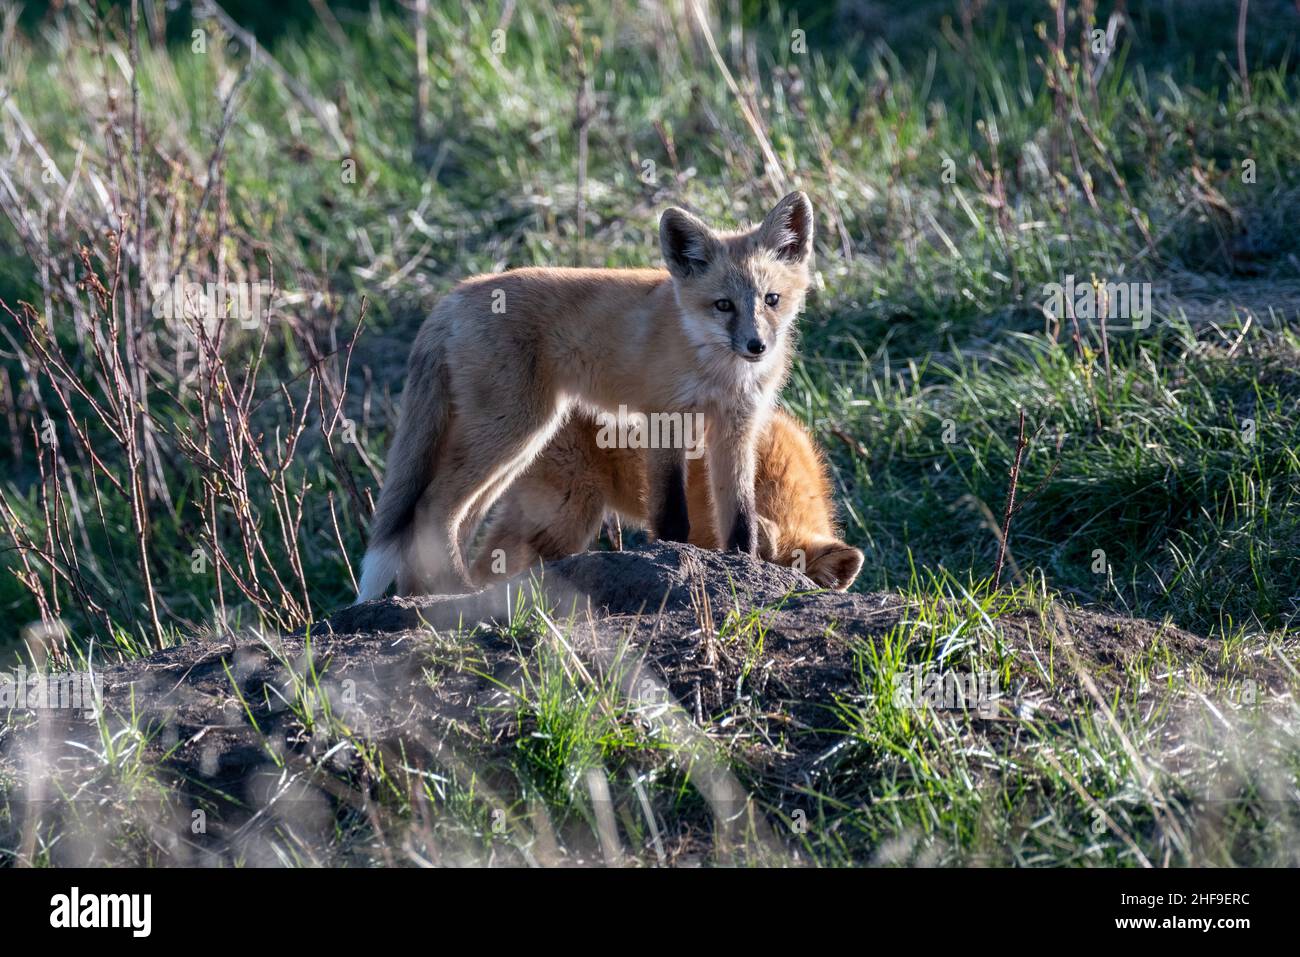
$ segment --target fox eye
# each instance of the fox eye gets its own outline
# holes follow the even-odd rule
[[[780,300],[780,295],[776,293],[767,293],[764,299],[767,306],[772,307],[776,307]]]
[[[721,312],[730,312],[734,310],[734,305],[732,301],[728,299],[723,298],[716,300],[713,304],[715,309]]]

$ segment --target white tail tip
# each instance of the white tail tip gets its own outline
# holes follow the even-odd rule
[[[357,604],[382,597],[397,575],[400,563],[400,553],[397,544],[390,543],[369,548],[363,557],[361,582],[358,589]]]

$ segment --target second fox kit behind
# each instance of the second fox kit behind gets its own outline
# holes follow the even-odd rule
[[[529,470],[510,487],[498,507],[473,568],[478,584],[516,574],[540,559],[555,560],[586,549],[593,542],[607,509],[633,523],[646,524],[646,450],[600,447],[597,422],[586,416],[575,416],[557,435]],[[798,421],[778,408],[758,437],[755,493],[760,557],[802,570],[820,587],[846,590],[863,564],[863,553],[839,539],[835,533],[831,484],[823,457]],[[687,493],[691,543],[708,548],[718,547],[704,460],[693,458],[687,468]]]
[[[719,539],[725,547],[755,554],[757,543],[754,501],[755,443],[790,368],[790,328],[807,292],[814,214],[805,194],[789,193],[754,230],[720,234],[681,209],[667,209],[660,221],[660,243],[668,270],[523,269],[466,280],[441,301],[421,329],[412,348],[403,405],[363,565],[359,601],[380,597],[394,578],[401,593],[472,588],[463,555],[475,529],[493,503],[542,450],[575,406],[590,411],[703,412],[708,426],[708,464]],[[688,536],[684,449],[654,449],[647,467],[650,530],[659,538],[682,541]]]

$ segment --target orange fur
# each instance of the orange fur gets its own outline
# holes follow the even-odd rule
[[[589,548],[607,511],[634,525],[648,525],[646,451],[598,447],[596,421],[580,415],[569,422],[523,476],[502,497],[474,563],[473,578],[482,585],[498,577],[514,575],[541,559],[554,560]],[[863,553],[838,539],[834,525],[832,488],[824,459],[805,430],[793,417],[778,409],[758,437],[755,497],[760,523],[759,554],[766,559],[803,570],[822,587],[845,590],[861,568]],[[698,458],[688,463],[687,496],[691,543],[706,548],[719,548],[706,459]]]
[[[754,498],[755,443],[790,368],[794,321],[805,299],[813,239],[813,210],[806,195],[796,192],[784,197],[756,228],[719,232],[683,210],[670,207],[660,219],[660,243],[667,270],[527,268],[465,280],[439,302],[420,330],[412,347],[402,407],[364,559],[358,601],[380,597],[395,578],[399,593],[453,591],[471,587],[464,552],[482,518],[574,414],[627,409],[635,413],[699,416],[706,420],[713,509],[725,546],[756,554],[759,530]],[[685,453],[679,446],[653,448],[645,471],[650,499],[649,520],[657,535],[671,539],[686,536]]]

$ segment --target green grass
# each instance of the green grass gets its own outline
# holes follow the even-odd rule
[[[772,720],[780,700],[746,681],[745,697],[695,723],[671,697],[639,686],[626,643],[602,666],[572,653],[569,622],[555,619],[536,590],[520,601],[517,621],[503,628],[430,632],[425,678],[435,689],[458,673],[478,674],[502,694],[433,739],[415,733],[408,744],[376,746],[347,724],[346,709],[323,705],[338,689],[309,650],[292,661],[276,653],[286,676],[284,701],[246,699],[228,672],[232,696],[253,727],[280,722],[267,744],[279,777],[259,814],[240,828],[252,863],[404,863],[657,864],[707,860],[749,864],[1006,866],[1291,865],[1295,864],[1295,738],[1277,718],[1293,691],[1256,679],[1260,662],[1295,650],[1272,639],[1239,635],[1193,655],[1159,630],[1138,652],[1106,663],[1076,632],[1073,645],[1029,635],[1024,624],[1053,620],[1059,600],[1038,579],[995,592],[984,583],[927,575],[900,589],[906,611],[895,626],[854,648],[855,678],[843,692],[825,702],[815,731],[827,748],[803,775],[773,774],[748,760],[766,740],[768,758],[796,746],[783,722]],[[141,759],[152,734],[133,711],[130,722],[100,737],[95,778],[71,795],[57,831],[37,835],[35,861],[56,861],[57,845],[97,834],[96,862],[172,860],[177,848],[160,839],[176,810],[176,792]],[[696,779],[700,772],[712,781],[732,776],[757,817],[739,816],[730,843]],[[980,704],[912,695],[913,674],[981,675]],[[768,609],[729,610],[717,636],[721,653],[746,660]],[[307,796],[335,795],[334,827],[321,832]],[[91,796],[118,814],[111,826],[86,811]],[[703,734],[682,737],[673,730],[683,718]]]
[[[932,660],[941,634],[961,639],[952,655],[1012,686],[1021,675],[1057,695],[1069,667],[1002,646],[985,622],[1059,601],[1168,622],[1219,641],[1225,660],[1290,645],[1300,604],[1300,239],[1300,114],[1289,4],[1251,4],[1249,94],[1237,73],[1232,4],[1140,4],[1094,87],[1086,78],[1073,4],[1063,73],[1049,73],[1055,24],[1045,4],[994,4],[964,30],[955,4],[929,0],[894,6],[743,3],[738,47],[726,16],[712,26],[722,56],[752,99],[787,184],[808,190],[819,213],[818,271],[785,404],[808,424],[833,461],[846,539],[868,552],[856,590],[903,590],[918,609],[905,628],[862,650],[862,695],[834,706],[844,744],[829,763],[833,783],[805,796],[805,851],[816,861],[1134,863],[1139,857],[1115,832],[1151,836],[1140,852],[1156,855],[1171,824],[1195,825],[1139,786],[1122,738],[1148,754],[1163,747],[1133,706],[1137,689],[1161,682],[1211,692],[1176,670],[1158,646],[1114,682],[1116,724],[1094,722],[1101,705],[1085,695],[1068,721],[1023,723],[1024,747],[989,756],[955,715],[894,708],[886,694],[898,669]],[[150,399],[164,488],[147,498],[149,590],[139,563],[132,502],[92,468],[87,447],[125,475],[121,448],[92,412],[110,391],[95,383],[91,296],[41,277],[87,278],[78,245],[108,283],[113,259],[93,176],[134,211],[125,30],[119,10],[105,25],[105,57],[88,7],[25,17],[0,48],[0,84],[72,190],[44,180],[37,154],[12,118],[0,122],[15,196],[0,217],[0,301],[29,301],[90,391],[63,404],[7,312],[0,347],[1,619],[23,625],[52,605],[81,653],[134,659],[202,632],[297,626],[352,598],[351,567],[364,548],[365,497],[384,458],[410,335],[440,293],[471,273],[530,264],[656,265],[658,211],[681,202],[718,221],[758,216],[773,197],[755,137],[701,38],[653,4],[520,2],[496,50],[497,6],[436,2],[430,14],[429,109],[422,143],[413,129],[415,48],[408,13],[338,8],[345,47],[310,12],[288,20],[266,49],[313,99],[335,105],[343,150],[291,88],[249,60],[209,23],[206,52],[192,52],[187,23],[172,22],[167,46],[144,43],[139,69],[150,252],[193,278],[274,279],[285,297],[269,330],[231,331],[220,350],[236,386],[267,332],[245,419],[270,468],[262,474],[199,376],[174,373],[194,356],[174,326],[149,326]],[[469,860],[492,851],[495,809],[516,825],[544,805],[570,830],[595,822],[588,773],[606,774],[624,830],[650,840],[645,809],[705,828],[710,817],[669,752],[610,687],[584,684],[547,640],[509,703],[511,752],[493,772],[510,800],[485,799],[480,778],[400,774],[335,712],[313,673],[285,693],[306,734],[349,741],[400,817],[430,803],[446,812],[435,827]],[[1150,328],[1101,332],[1095,322],[1049,334],[1041,287],[1068,274],[1153,282],[1157,308]],[[1178,863],[1287,859],[1291,831],[1247,801]],[[1030,434],[1009,548],[1020,574],[1007,597],[988,593],[1021,408]],[[343,382],[357,441],[325,447],[312,372]],[[589,64],[593,98],[582,224],[577,223],[576,44]],[[721,616],[718,635],[756,668],[764,653],[762,616],[744,609]],[[184,441],[206,422],[217,454],[244,478],[251,517],[241,526],[240,499]],[[215,194],[202,199],[226,93],[238,87]],[[1288,743],[1251,728],[1243,760],[1295,761]],[[523,599],[505,638],[530,643],[551,633]],[[348,372],[311,357],[345,347],[366,300],[366,321]],[[340,825],[339,842],[364,858],[371,822],[360,812]],[[44,225],[44,251],[24,246],[22,210]],[[291,461],[276,458],[303,410],[307,427]],[[129,767],[130,753],[108,738],[105,767]],[[301,862],[313,853],[287,837],[277,852]],[[26,657],[14,632],[0,635],[5,658]],[[1196,788],[1162,770],[1161,788]],[[49,418],[58,446],[34,439]],[[787,821],[793,805],[776,801],[767,810]]]
[[[1054,586],[1085,602],[1117,607],[1147,618],[1171,615],[1183,626],[1205,633],[1244,624],[1273,629],[1290,623],[1300,608],[1300,460],[1297,456],[1297,343],[1291,326],[1281,322],[1272,327],[1235,318],[1211,333],[1176,320],[1141,335],[1116,336],[1111,345],[1111,374],[1081,362],[1070,342],[1053,343],[1041,334],[1009,333],[981,355],[955,352],[904,362],[879,354],[869,366],[824,379],[815,354],[805,358],[787,398],[801,415],[850,436],[867,454],[859,454],[825,428],[820,433],[838,462],[850,540],[867,542],[866,587],[892,587],[906,581],[914,565],[986,572],[993,566],[997,542],[980,503],[999,519],[1016,442],[1016,410],[1025,407],[1029,432],[1037,436],[1025,455],[1020,488],[1032,494],[1014,520],[1012,552],[1021,564],[1041,569]]]

